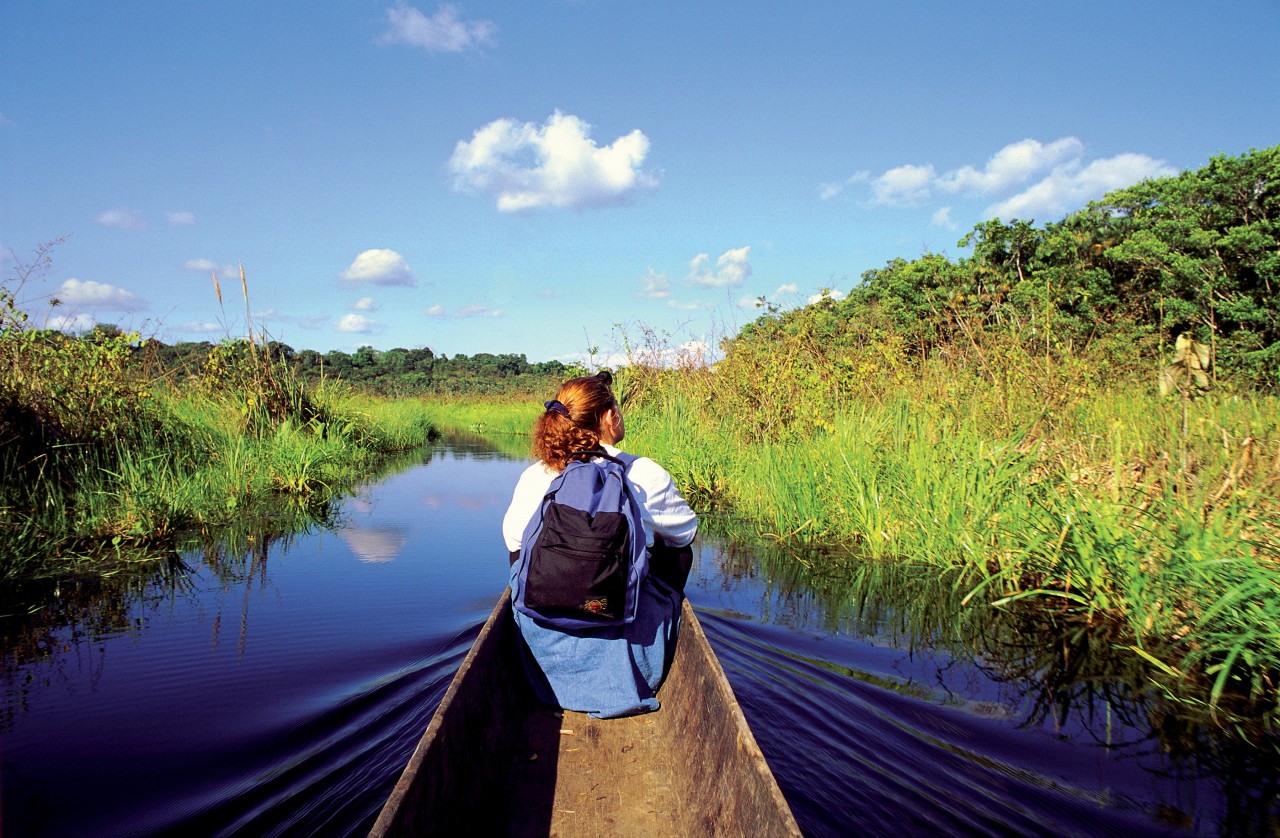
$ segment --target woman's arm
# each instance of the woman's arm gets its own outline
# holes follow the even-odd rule
[[[534,514],[554,477],[542,464],[536,462],[524,471],[518,481],[514,490],[511,502],[503,518],[502,532],[508,551],[519,551],[525,529]]]
[[[697,517],[680,494],[670,474],[656,462],[647,458],[640,458],[634,462],[628,472],[629,478],[642,505],[646,528],[653,534],[656,544],[659,536],[666,547],[683,547],[693,542],[698,526]]]

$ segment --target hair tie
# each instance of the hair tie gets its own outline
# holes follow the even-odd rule
[[[544,406],[548,412],[557,413],[566,417],[570,416],[568,408],[560,401],[553,399],[548,401],[544,402]]]

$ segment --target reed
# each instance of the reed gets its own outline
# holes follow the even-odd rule
[[[283,494],[304,505],[323,504],[369,473],[385,453],[421,446],[434,431],[421,403],[390,401],[331,388],[302,392],[294,382],[238,371],[183,392],[156,381],[147,389],[145,402],[128,402],[110,414],[112,433],[106,436],[93,426],[69,441],[58,444],[38,434],[0,454],[4,485],[0,516],[0,578],[55,571],[73,556],[96,556],[112,561],[119,551],[166,544],[192,528],[224,524],[250,506]]]
[[[536,418],[543,409],[542,404],[534,398],[515,400],[503,397],[491,398],[466,398],[432,397],[418,402],[425,417],[436,427],[500,437],[511,436],[526,439]],[[522,442],[523,447],[527,448],[527,442]]]
[[[664,461],[693,498],[709,497],[751,522],[760,534],[782,541],[833,545],[869,560],[902,562],[945,575],[973,607],[1049,608],[1088,624],[1121,624],[1135,654],[1158,660],[1179,678],[1203,681],[1211,708],[1219,708],[1226,694],[1263,700],[1280,670],[1280,422],[1277,399],[1254,395],[1214,395],[1186,405],[1129,387],[1083,393],[1050,406],[1015,394],[1027,388],[1006,380],[1001,397],[934,378],[913,388],[826,410],[823,425],[762,440],[760,419],[745,421],[723,399],[708,403],[698,381],[677,382],[682,391],[648,398],[629,415],[630,448]]]

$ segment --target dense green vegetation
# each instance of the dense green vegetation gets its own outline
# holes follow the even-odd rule
[[[1193,690],[1213,713],[1277,717],[1276,688],[1280,670],[1280,339],[1280,151],[1271,149],[1121,191],[1042,231],[1023,223],[986,222],[965,238],[974,255],[953,261],[935,254],[870,271],[848,297],[764,316],[724,343],[725,358],[712,369],[673,370],[634,365],[626,371],[632,447],[661,458],[700,505],[726,505],[775,540],[828,545],[860,558],[908,563],[945,577],[975,606],[1046,609],[1083,628],[1107,626],[1130,653],[1153,664],[1170,691]],[[1178,367],[1195,353],[1174,354],[1178,334],[1204,343],[1207,370]],[[1161,396],[1156,380],[1166,366],[1173,372],[1171,395]],[[833,559],[826,571],[839,574],[846,565]]]
[[[728,508],[779,544],[823,545],[813,578],[849,576],[868,561],[922,569],[949,583],[966,605],[1050,614],[1065,631],[1099,632],[1153,670],[1168,691],[1197,701],[1219,718],[1278,718],[1276,682],[1280,675],[1280,211],[1280,149],[1266,149],[1116,192],[1057,223],[987,221],[961,240],[967,256],[924,255],[867,272],[850,294],[789,311],[771,310],[722,343],[723,358],[711,367],[670,368],[637,361],[618,373],[618,390],[630,415],[628,447],[667,463],[696,506]],[[7,288],[0,309],[0,546],[6,575],[30,569],[52,541],[64,553],[160,540],[268,494],[315,499],[369,465],[376,451],[420,442],[427,424],[508,434],[514,451],[543,399],[577,369],[488,355],[445,361],[424,350],[359,351],[345,361],[257,340],[164,347],[104,328],[78,339],[26,328]],[[434,393],[431,403],[360,396],[351,383],[385,394]],[[520,395],[516,401],[473,396],[497,392]]]
[[[100,567],[104,560],[171,552],[176,539],[231,519],[247,506],[278,496],[319,511],[341,488],[369,473],[383,452],[419,446],[431,430],[419,402],[383,400],[336,384],[307,386],[256,337],[219,344],[206,354],[199,370],[180,388],[139,361],[139,336],[103,329],[81,339],[27,328],[10,284],[0,286],[0,579],[86,562]],[[40,269],[47,252],[22,270]]]
[[[313,350],[296,351],[285,343],[266,341],[265,350],[272,359],[286,368],[303,383],[316,385],[326,381],[342,381],[365,391],[392,397],[423,395],[443,396],[464,395],[468,396],[541,391],[576,373],[577,368],[555,361],[529,363],[525,356],[512,354],[437,355],[429,348],[377,350],[365,345],[352,354],[336,350],[322,354]],[[202,373],[210,356],[218,350],[218,344],[207,342],[169,344],[149,339],[137,350],[156,375],[165,375],[177,383]],[[98,326],[92,335],[114,328]]]

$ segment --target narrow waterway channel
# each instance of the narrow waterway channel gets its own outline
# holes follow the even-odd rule
[[[13,836],[220,835],[359,835],[367,829],[502,587],[507,573],[498,525],[523,461],[465,441],[432,447],[342,502],[333,520],[283,538],[244,531],[224,544],[184,553],[163,568],[23,590],[5,600],[0,630],[5,643],[0,681],[0,754],[3,788],[0,833]],[[713,534],[708,526],[687,591],[805,834],[1219,835],[1274,832],[1276,767],[1250,748],[1199,738],[1199,749],[1182,754],[1157,732],[1158,706],[1095,678],[1047,686],[1033,677],[1066,641],[1031,637],[1044,627],[972,626],[942,583],[888,570],[856,573],[858,584],[822,585],[820,577],[786,572],[805,564]]]

